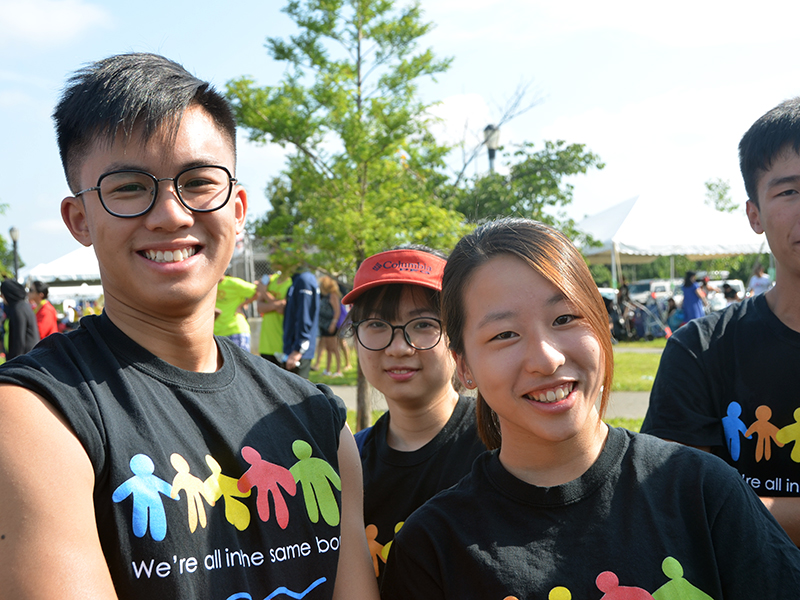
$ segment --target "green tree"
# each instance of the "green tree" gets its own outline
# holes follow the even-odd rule
[[[730,185],[728,181],[718,178],[712,179],[705,182],[706,191],[705,196],[705,203],[720,212],[734,212],[739,208],[730,197]]]
[[[576,229],[574,221],[566,216],[562,209],[573,201],[573,185],[565,179],[570,176],[587,173],[590,168],[603,169],[604,165],[599,156],[587,150],[584,144],[570,143],[559,141],[545,141],[542,149],[535,151],[533,143],[524,143],[511,154],[504,154],[511,163],[508,175],[494,173],[472,180],[467,187],[459,192],[456,207],[472,222],[477,223],[503,216],[515,216],[535,219],[556,227],[574,239],[585,239]]]
[[[465,229],[462,215],[447,203],[449,183],[443,172],[447,148],[437,143],[429,130],[428,106],[419,100],[417,86],[421,78],[434,77],[448,68],[450,59],[438,60],[430,49],[418,49],[419,40],[433,27],[422,20],[419,2],[403,8],[396,7],[394,0],[290,0],[283,10],[297,25],[298,33],[286,39],[268,38],[266,46],[270,55],[287,66],[283,80],[275,86],[258,86],[252,78],[242,77],[227,83],[227,94],[234,107],[239,124],[248,132],[251,142],[276,143],[291,150],[283,172],[269,183],[266,192],[272,208],[256,226],[257,233],[270,237],[277,252],[302,257],[309,265],[335,273],[352,273],[366,256],[403,243],[422,243],[441,250],[452,247]],[[367,386],[359,369],[358,429],[368,425]]]
[[[6,241],[4,237],[0,236],[0,271],[4,276],[5,274],[12,275],[13,273],[13,244],[11,240]],[[10,206],[5,203],[0,203],[0,215],[5,214]],[[18,255],[18,263],[20,267],[24,265]]]
[[[427,106],[418,99],[417,82],[422,77],[433,77],[449,68],[450,60],[437,60],[431,50],[418,50],[418,41],[432,26],[422,21],[419,4],[397,9],[393,0],[293,0],[283,9],[298,26],[299,33],[286,39],[269,38],[266,45],[273,58],[286,64],[286,75],[278,85],[261,87],[246,76],[229,82],[226,86],[240,125],[248,131],[251,140],[260,143],[274,142],[292,150],[282,174],[269,183],[266,192],[272,208],[256,226],[257,233],[271,239],[279,250],[289,248],[305,257],[307,264],[335,273],[351,273],[366,256],[402,243],[423,243],[437,248],[450,249],[464,229],[462,216],[446,203],[448,182],[443,172],[447,148],[438,144],[428,130]]]

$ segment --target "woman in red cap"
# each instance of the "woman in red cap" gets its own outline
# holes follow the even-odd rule
[[[473,460],[485,449],[477,434],[474,398],[459,395],[454,385],[455,364],[439,319],[439,304],[445,256],[426,247],[414,246],[395,249],[369,257],[362,263],[355,276],[354,289],[343,298],[343,303],[352,305],[344,330],[355,337],[359,363],[368,382],[384,395],[389,409],[373,426],[355,434],[361,454],[364,478],[365,524],[376,575],[381,578],[394,536],[411,513],[438,492],[456,483],[470,470]]]

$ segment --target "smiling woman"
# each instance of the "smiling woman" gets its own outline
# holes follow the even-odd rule
[[[442,316],[462,382],[479,393],[479,432],[493,451],[478,457],[469,475],[455,486],[437,495],[408,518],[393,542],[381,591],[383,600],[489,598],[671,597],[687,593],[697,598],[792,598],[800,578],[800,553],[740,478],[709,454],[605,425],[601,420],[611,383],[613,360],[605,307],[583,259],[564,235],[538,222],[511,219],[488,223],[462,239],[451,254],[443,276]]]
[[[454,365],[439,318],[439,306],[442,271],[446,261],[442,255],[424,246],[393,249],[367,258],[356,273],[354,289],[343,298],[343,303],[353,303],[344,328],[355,335],[359,364],[367,380],[384,395],[389,410],[373,426],[356,434],[361,454],[364,477],[364,511],[375,573],[380,579],[396,531],[410,514],[438,492],[454,484],[468,472],[475,457],[486,450],[477,434],[473,399],[459,394],[454,385]]]

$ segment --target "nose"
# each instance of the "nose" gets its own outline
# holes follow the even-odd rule
[[[182,204],[177,194],[175,181],[171,178],[158,179],[155,202],[152,209],[145,215],[147,226],[152,229],[160,229],[172,231],[193,225],[194,217],[192,212]]]
[[[400,356],[413,354],[416,350],[411,346],[410,346],[406,340],[402,329],[394,329],[392,332],[392,341],[385,349],[386,353],[391,356]]]
[[[551,375],[566,362],[566,357],[555,342],[555,341],[549,338],[540,338],[531,340],[526,349],[525,368],[528,372],[537,373],[544,375]]]

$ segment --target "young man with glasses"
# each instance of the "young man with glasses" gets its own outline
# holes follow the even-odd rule
[[[355,443],[345,423],[345,407],[334,395],[212,336],[216,286],[231,258],[237,233],[244,227],[248,196],[235,179],[235,125],[229,105],[215,90],[171,61],[148,53],[115,56],[82,68],[70,81],[54,114],[62,160],[73,195],[62,200],[61,216],[75,239],[97,252],[105,295],[105,313],[83,319],[79,331],[50,337],[33,352],[0,368],[0,589],[11,598],[265,598],[279,592],[328,598],[376,598],[363,531],[360,471]]]
[[[379,418],[374,426],[357,433],[364,475],[364,517],[376,577],[381,577],[395,534],[409,515],[432,496],[456,483],[469,472],[474,459],[486,449],[477,434],[474,398],[459,395],[454,385],[455,364],[439,319],[439,301],[445,257],[425,247],[415,246],[382,252],[366,259],[356,273],[353,290],[341,300],[353,306],[343,327],[355,337],[359,363],[368,382],[384,395],[389,411]]]
[[[666,345],[650,397],[650,402],[641,431],[712,452],[734,467],[758,495],[795,544],[800,545],[800,424],[797,365],[800,358],[800,97],[785,101],[759,118],[739,141],[740,167],[748,198],[746,210],[752,230],[765,234],[776,264],[775,285],[770,290],[692,322],[677,330]]]

